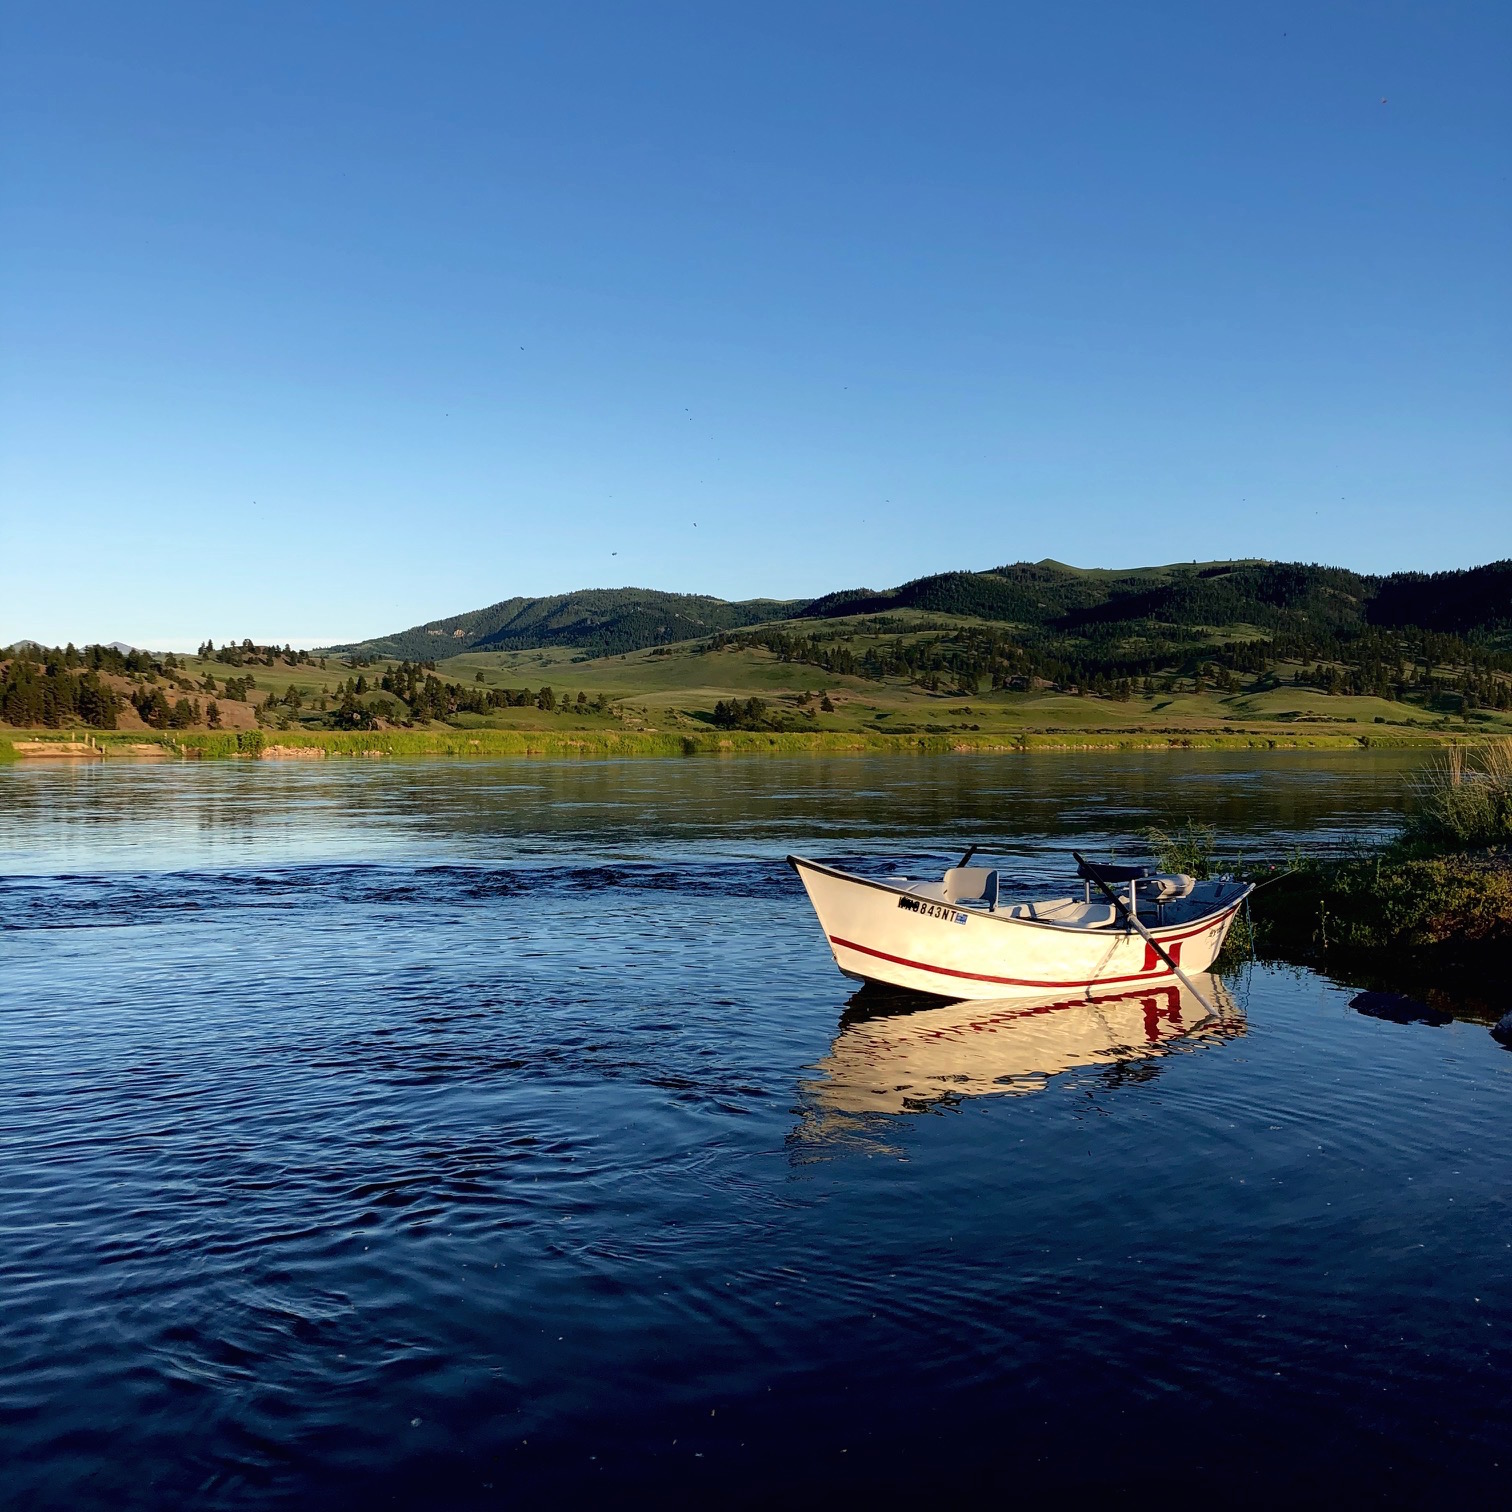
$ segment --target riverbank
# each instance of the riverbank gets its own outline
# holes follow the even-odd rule
[[[1016,753],[1037,751],[1292,750],[1434,749],[1449,743],[1449,737],[1432,733],[1363,734],[1235,731],[1029,731],[1013,734],[888,735],[859,732],[674,731],[603,729],[535,731],[441,728],[418,730],[346,731],[16,731],[0,734],[0,761],[24,760],[413,758],[418,757],[480,758],[533,756],[603,758],[715,755],[889,753],[903,754]]]
[[[1253,952],[1256,959],[1319,971],[1339,983],[1361,990],[1351,1005],[1371,1018],[1440,1025],[1459,1020],[1506,1027],[1509,1019],[1505,959],[1512,942],[1512,855],[1403,858],[1388,853],[1377,857],[1307,864],[1253,895]],[[1494,1030],[1507,1043],[1508,1027]]]
[[[1512,852],[1413,856],[1390,850],[1344,860],[1306,862],[1256,894],[1253,907],[1262,948],[1276,958],[1313,966],[1382,966],[1406,960],[1460,971],[1491,968],[1512,944]]]
[[[1306,859],[1255,893],[1258,948],[1275,958],[1347,975],[1362,984],[1398,992],[1455,986],[1484,998],[1488,1014],[1505,995],[1505,956],[1512,943],[1512,741],[1501,740],[1471,748],[1455,747],[1432,762],[1412,781],[1413,806],[1399,835],[1384,848],[1340,857]]]

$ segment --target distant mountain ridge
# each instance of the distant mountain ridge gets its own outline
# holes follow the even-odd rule
[[[803,601],[752,600],[733,603],[709,596],[677,594],[636,588],[586,590],[543,597],[516,597],[476,610],[365,641],[322,648],[330,652],[351,652],[416,661],[449,657],[465,651],[522,650],[564,645],[608,656],[789,617],[803,607]]]
[[[857,590],[828,595],[805,606],[805,618],[882,613],[907,608],[1055,628],[1071,633],[1096,624],[1152,620],[1178,625],[1247,623],[1266,628],[1300,613],[1319,625],[1415,626],[1453,633],[1512,629],[1512,560],[1434,574],[1361,575],[1343,568],[1252,560],[1182,564],[1124,570],[1083,570],[1052,561],[1013,564],[978,573],[958,572],[926,576],[885,593]]]
[[[596,655],[617,654],[786,619],[835,618],[910,610],[1009,623],[1072,636],[1107,635],[1120,626],[1163,624],[1183,627],[1249,625],[1261,630],[1303,626],[1348,638],[1371,627],[1414,627],[1455,634],[1512,632],[1512,559],[1456,571],[1373,576],[1321,565],[1244,560],[1121,569],[1079,569],[1049,559],[989,569],[931,574],[885,591],[861,588],[832,592],[812,601],[757,599],[737,602],[639,589],[590,590],[539,598],[521,597],[363,642],[323,649],[413,660],[440,659],[467,651],[575,647]]]

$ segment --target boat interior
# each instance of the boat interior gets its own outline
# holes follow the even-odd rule
[[[999,869],[966,865],[949,868],[940,881],[911,881],[901,876],[887,879],[910,893],[962,909],[976,910],[999,916],[1080,929],[1123,927],[1121,910],[1094,888],[1099,879],[1113,889],[1127,908],[1132,887],[1139,922],[1155,927],[1178,925],[1210,914],[1245,890],[1244,884],[1231,880],[1199,881],[1185,874],[1159,873],[1147,866],[1106,866],[1082,863],[1083,895],[1029,900],[1005,896],[1002,876]]]

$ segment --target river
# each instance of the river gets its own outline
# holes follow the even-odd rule
[[[493,1505],[588,1495],[794,1506],[856,1494],[884,1504],[971,1491],[1085,1499],[1139,1493],[1181,1504],[1469,1505],[1506,1492],[1506,1397],[1512,1369],[1512,1058],[1478,1023],[1395,1024],[1355,1012],[1350,989],[1311,972],[1247,963],[1225,978],[1221,1033],[1077,1008],[1054,1025],[994,1022],[989,1055],[961,1010],[853,1003],[783,856],[789,851],[922,876],[982,840],[1026,889],[1066,876],[1070,846],[1131,857],[1145,825],[1212,821],[1235,854],[1365,841],[1388,830],[1403,800],[1403,756],[1285,752],[554,762],[107,763],[0,767],[0,1407],[5,1503],[30,1507]]]

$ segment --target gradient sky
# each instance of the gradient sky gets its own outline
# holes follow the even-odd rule
[[[0,3],[0,644],[21,636],[177,646],[241,636],[309,644],[382,632],[516,595],[629,584],[730,596],[796,596],[1047,555],[1089,566],[1254,555],[1381,569],[1458,567],[1512,554],[1508,381],[1512,5],[1495,3],[1115,3],[709,4],[71,3]]]

